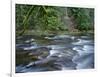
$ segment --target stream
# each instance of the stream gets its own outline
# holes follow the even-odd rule
[[[15,69],[16,73],[36,72],[50,71],[65,70],[70,70],[87,69],[93,69],[94,67],[94,39],[93,35],[89,34],[85,34],[81,35],[81,34],[79,35],[54,35],[42,36],[30,35],[26,35],[20,36],[16,38],[16,67]]]

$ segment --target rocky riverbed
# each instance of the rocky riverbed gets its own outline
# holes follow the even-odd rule
[[[16,73],[33,72],[51,71],[64,70],[69,70],[86,69],[93,69],[94,67],[94,39],[92,35],[88,34],[89,35],[83,34],[85,35],[52,35],[44,36],[28,35],[20,36],[16,38]]]

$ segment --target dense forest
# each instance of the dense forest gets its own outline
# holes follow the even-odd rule
[[[51,6],[35,5],[30,5],[20,4],[16,4],[16,34],[18,35],[22,35],[26,33],[26,34],[29,33],[34,33],[34,32],[39,34],[40,32],[40,34],[51,33],[61,33],[61,31],[64,31],[64,33],[71,32],[82,32],[93,31],[94,29],[94,9],[90,8],[84,8],[68,7],[63,7]]]

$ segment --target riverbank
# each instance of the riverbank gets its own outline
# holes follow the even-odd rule
[[[25,31],[26,32],[22,35],[37,35],[42,36],[43,35],[47,36],[52,35],[83,35],[86,34],[84,35],[90,34],[94,35],[94,31],[93,30],[85,31],[49,31],[45,30],[47,31],[35,30],[29,30]]]

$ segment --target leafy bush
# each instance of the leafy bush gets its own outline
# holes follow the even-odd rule
[[[73,16],[76,23],[77,23],[77,27],[76,28],[82,31],[85,30],[86,31],[91,29],[92,25],[90,24],[94,21],[91,22],[91,18],[90,14],[91,10],[92,10],[94,9],[82,8],[68,8],[69,14],[69,16]],[[93,13],[93,12],[92,11],[92,13]]]

